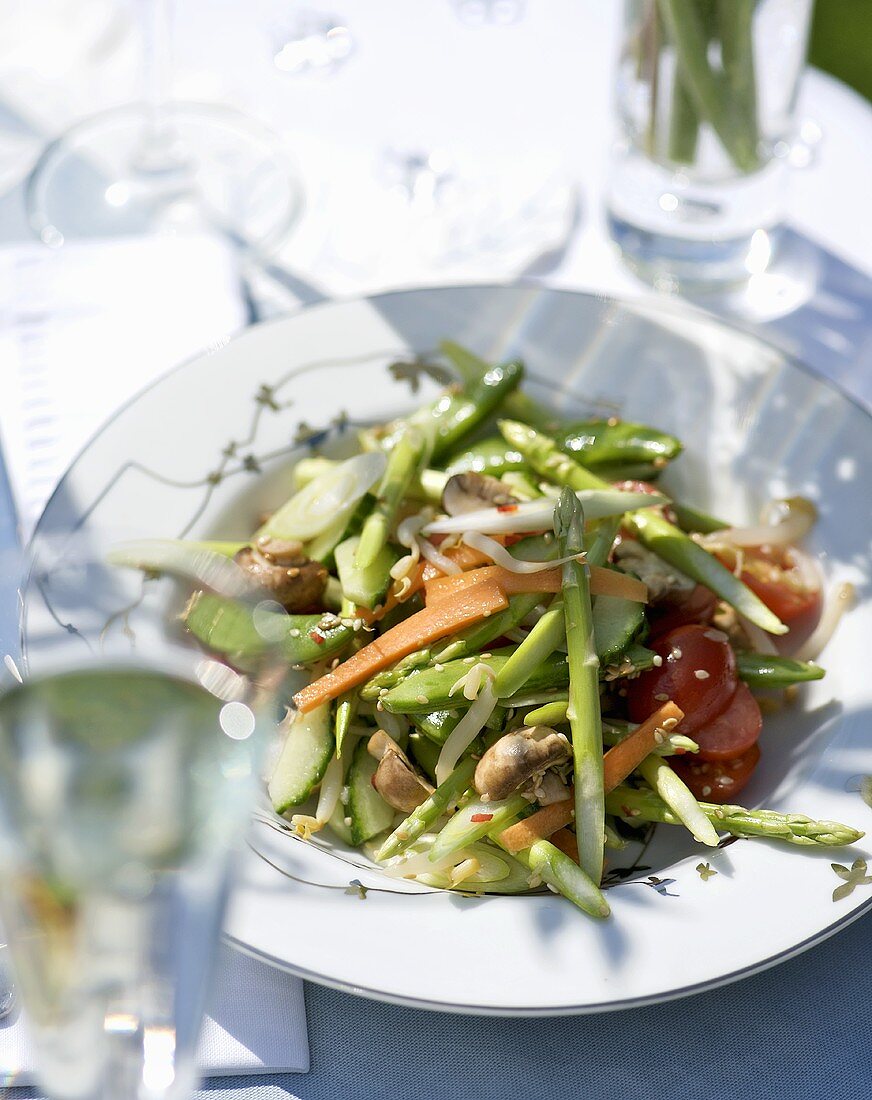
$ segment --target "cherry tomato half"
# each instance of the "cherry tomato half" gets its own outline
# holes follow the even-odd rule
[[[745,683],[740,683],[725,710],[694,732],[693,738],[699,746],[698,760],[717,761],[735,758],[745,753],[757,742],[762,726],[762,717],[759,705]]]
[[[697,584],[690,592],[677,594],[666,602],[651,608],[651,629],[655,636],[666,633],[682,625],[708,623],[714,614],[717,604],[717,598],[711,590],[702,585]]]
[[[722,804],[735,802],[736,798],[748,782],[760,758],[760,748],[755,744],[742,755],[730,760],[708,762],[699,760],[690,755],[681,758],[669,757],[669,763],[689,788],[696,798],[709,802]]]
[[[642,722],[666,700],[672,700],[685,714],[679,732],[692,735],[726,709],[736,690],[738,683],[733,652],[724,634],[703,625],[683,625],[657,638],[650,646],[662,659],[662,666],[647,671],[627,684],[628,713],[631,721]]]
[[[741,580],[784,622],[788,624],[809,614],[819,615],[821,602],[821,586],[809,586],[807,579],[792,562],[789,551],[745,550],[741,575]]]

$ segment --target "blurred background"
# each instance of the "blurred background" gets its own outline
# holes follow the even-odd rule
[[[809,54],[810,63],[832,74],[853,87],[867,98],[872,99],[872,67],[869,62],[872,39],[872,6],[863,0],[818,0],[813,20]]]

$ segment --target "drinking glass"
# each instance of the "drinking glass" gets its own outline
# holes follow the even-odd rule
[[[797,93],[805,59],[812,0],[627,0],[616,90],[619,136],[614,152],[608,199],[610,228],[627,261],[640,275],[665,289],[734,282],[765,271],[771,262],[778,243],[791,150],[795,139]]]
[[[299,216],[302,199],[300,184],[275,135],[255,120],[232,108],[175,102],[171,97],[171,0],[135,0],[142,10],[144,88],[142,102],[109,110],[78,123],[47,146],[37,162],[27,184],[26,198],[31,228],[44,243],[57,248],[71,237],[133,235],[156,230],[214,232],[227,236],[232,243],[265,254],[280,246]]]
[[[253,802],[260,751],[276,721],[276,693],[282,672],[267,636],[250,651],[245,672],[195,645],[179,621],[192,591],[207,592],[230,615],[243,616],[257,628],[262,596],[247,586],[233,561],[207,551],[198,562],[167,562],[184,580],[115,566],[87,554],[87,544],[41,539],[22,583],[25,628],[22,679],[0,695],[0,910],[35,1048],[38,1078],[49,1097],[73,1100],[121,1096],[165,1100],[186,1095],[196,1082],[196,1044],[227,893],[232,852]]]

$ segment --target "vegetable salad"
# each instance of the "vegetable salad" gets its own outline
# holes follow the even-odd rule
[[[702,845],[716,846],[723,836],[767,837],[796,845],[849,845],[863,834],[845,825],[736,804],[758,763],[764,709],[784,704],[802,683],[825,675],[815,662],[850,594],[842,589],[825,598],[818,570],[799,544],[815,520],[814,507],[800,497],[772,503],[757,526],[739,528],[670,497],[659,478],[681,454],[681,441],[653,427],[616,419],[560,420],[522,391],[523,363],[489,364],[448,341],[440,350],[459,381],[408,418],[360,431],[358,453],[340,462],[315,453],[295,466],[296,491],[245,542],[141,543],[115,552],[117,563],[206,577],[205,561],[229,559],[269,597],[256,612],[198,584],[187,603],[183,622],[208,651],[219,653],[243,672],[269,637],[304,681],[292,695],[267,785],[273,805],[305,839],[322,830],[365,851],[390,875],[466,892],[522,893],[546,885],[595,918],[610,912],[601,884],[607,853],[652,821],[684,828]]]

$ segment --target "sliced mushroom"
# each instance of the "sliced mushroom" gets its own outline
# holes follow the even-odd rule
[[[248,576],[267,591],[290,612],[299,612],[319,606],[327,582],[328,572],[321,563],[312,561],[305,556],[302,543],[292,540],[280,540],[264,535],[252,546],[245,547],[236,554],[234,559]]]
[[[435,789],[415,771],[406,755],[395,741],[382,730],[377,730],[368,741],[367,750],[380,761],[372,779],[373,787],[389,805],[407,814],[416,809]]]
[[[474,472],[466,472],[451,476],[446,483],[442,493],[441,506],[448,515],[459,515],[489,507],[518,503],[517,498],[512,495],[501,481],[494,477]]]
[[[569,741],[563,734],[544,726],[522,728],[505,735],[486,751],[476,767],[474,782],[477,792],[492,801],[502,800],[519,788],[535,775],[543,772],[550,767],[563,763],[570,758],[571,750]]]

